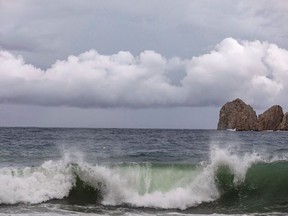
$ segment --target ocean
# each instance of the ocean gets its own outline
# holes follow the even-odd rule
[[[171,216],[192,215],[288,215],[288,132],[248,132],[207,130],[129,129],[41,128],[0,128],[0,215],[112,215],[116,216],[141,215],[167,215]]]

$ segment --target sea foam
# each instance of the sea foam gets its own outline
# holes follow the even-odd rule
[[[228,168],[232,174],[234,184],[240,184],[244,181],[247,171],[253,164],[263,160],[258,154],[249,154],[239,155],[231,153],[227,150],[216,147],[211,149],[210,161],[206,165],[176,164],[153,164],[149,163],[137,164],[122,164],[106,166],[102,165],[94,165],[81,161],[71,160],[71,157],[65,155],[62,160],[56,161],[47,161],[38,167],[31,167],[21,168],[5,167],[0,169],[0,203],[4,204],[27,203],[41,203],[53,199],[62,199],[69,196],[69,192],[75,185],[76,177],[79,177],[84,183],[100,190],[103,198],[101,203],[105,205],[120,205],[124,204],[139,207],[144,207],[185,209],[196,206],[202,203],[215,201],[222,195],[217,184],[216,177],[219,167],[224,166]]]

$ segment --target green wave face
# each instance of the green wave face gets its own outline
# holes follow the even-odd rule
[[[101,202],[103,198],[102,189],[100,185],[98,186],[100,187],[94,187],[89,184],[90,183],[84,182],[77,174],[75,182],[73,186],[69,192],[67,199],[68,203],[72,204],[83,205],[92,204],[96,204]]]
[[[215,202],[221,208],[227,209],[228,212],[232,210],[234,211],[238,209],[242,211],[244,210],[248,212],[260,212],[275,211],[286,212],[288,209],[288,161],[279,161],[277,162],[265,163],[263,162],[252,165],[247,171],[244,181],[239,183],[234,182],[235,177],[232,171],[226,166],[222,166],[218,167],[215,177],[215,182],[222,196]]]
[[[231,164],[228,159],[206,165],[176,164],[152,164],[148,163],[138,164],[125,164],[105,166],[101,165],[78,164],[48,161],[39,167],[23,168],[12,168],[8,167],[0,169],[0,179],[5,186],[0,195],[0,204],[7,204],[28,203],[35,204],[54,200],[67,201],[71,204],[84,205],[96,205],[144,207],[168,209],[177,209],[194,212],[216,213],[277,212],[288,212],[288,161],[266,162],[253,161],[253,163],[249,162],[245,170],[237,163]],[[35,194],[35,190],[42,192]],[[238,177],[241,172],[241,178]]]
[[[135,187],[136,191],[141,195],[149,193],[157,192],[161,192],[165,193],[179,187],[185,187],[191,183],[201,172],[202,168],[194,165],[186,164],[157,164],[145,163],[143,164],[125,164],[112,168],[113,172],[115,172],[124,177],[129,177],[131,187]]]
[[[87,167],[82,167],[76,164],[71,164],[74,177],[74,182],[72,188],[71,188],[67,197],[67,201],[72,204],[84,205],[101,203],[107,197],[117,195],[118,190],[132,192],[131,195],[144,196],[148,194],[159,193],[168,193],[179,188],[187,188],[203,170],[203,167],[187,164],[159,164],[145,163],[141,164],[124,164],[98,168],[102,171],[97,174],[95,167],[91,169],[87,169]],[[100,176],[108,171],[108,177],[104,175]],[[124,204],[127,200],[123,200]],[[121,204],[121,200],[120,202],[117,204]]]
[[[272,212],[270,211],[284,212],[288,211],[288,161],[269,162],[262,162],[254,164],[247,170],[245,177],[242,182],[236,181],[235,175],[228,165],[222,165],[217,168],[214,174],[214,179],[216,187],[220,193],[220,197],[214,201],[201,203],[197,208],[204,209],[213,209],[222,213],[239,212],[239,213],[248,212]],[[203,168],[194,165],[172,164],[123,164],[110,167],[109,171],[127,180],[126,185],[122,186],[128,190],[132,188],[140,197],[149,194],[160,193],[167,194],[175,189],[180,188],[191,190],[190,186],[199,175],[203,172]],[[84,173],[79,171],[80,167],[75,167],[75,182],[67,198],[69,203],[85,205],[101,203],[107,194],[110,186],[109,181],[101,179],[86,180],[87,173],[87,169]],[[196,208],[192,206],[190,209]]]

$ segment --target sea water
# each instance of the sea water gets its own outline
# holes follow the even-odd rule
[[[103,129],[27,128],[0,128],[0,215],[211,215],[285,215],[288,211],[288,132],[248,132],[205,130],[172,130],[150,129]]]

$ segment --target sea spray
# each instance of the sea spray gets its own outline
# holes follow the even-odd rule
[[[207,197],[207,191],[204,191],[204,184],[195,185],[194,183],[199,175],[203,171],[201,167],[190,165],[164,164],[166,165],[152,164],[148,165],[140,165],[145,167],[145,169],[139,169],[139,165],[136,166],[137,168],[130,167],[128,174],[126,168],[124,177],[129,183],[128,187],[132,189],[124,202],[134,206],[144,207],[167,208],[177,208],[184,209],[191,205],[191,206],[196,205],[204,201],[211,201],[210,193],[211,194],[209,189]],[[145,183],[146,190],[144,194],[141,188],[141,182]],[[126,190],[128,188],[121,186],[122,189]],[[151,179],[146,182],[145,178]],[[129,177],[133,176],[133,180]],[[109,199],[105,201],[109,203]],[[148,181],[149,185],[147,185]]]
[[[51,161],[47,161],[39,167],[13,168],[9,167],[5,167],[0,169],[0,183],[1,187],[0,192],[0,204],[30,203],[39,203],[53,199],[61,199],[68,195],[73,183],[73,176],[71,175],[70,166],[67,166],[60,161],[56,162]]]
[[[272,197],[264,194],[270,193],[277,197],[278,191],[285,191],[279,194],[280,201],[287,202],[286,192],[288,177],[285,173],[288,169],[288,164],[287,160],[279,161],[270,161],[255,153],[240,155],[218,147],[213,147],[210,153],[210,160],[207,164],[202,163],[194,165],[190,164],[127,163],[106,165],[95,165],[81,161],[67,155],[58,161],[47,161],[38,167],[15,168],[11,167],[0,168],[0,202],[4,204],[27,203],[31,204],[44,202],[54,199],[71,199],[76,197],[76,204],[98,204],[119,206],[124,205],[139,207],[148,207],[168,209],[186,209],[206,204],[212,205],[216,203],[220,206],[227,206],[229,201],[229,206],[245,205],[249,209],[255,201],[262,207],[271,201]],[[257,201],[259,195],[263,197],[262,202]],[[85,201],[87,194],[93,198]],[[280,182],[274,181],[274,175]],[[85,200],[79,203],[77,200]]]
[[[249,154],[244,154],[243,156],[231,153],[229,150],[214,147],[211,152],[209,164],[201,168],[201,172],[198,172],[197,175],[190,179],[189,183],[185,184],[179,185],[166,191],[156,190],[149,193],[134,195],[133,199],[128,200],[128,203],[138,206],[146,207],[175,208],[184,209],[196,206],[200,204],[215,201],[221,197],[221,190],[219,190],[219,181],[220,181],[218,172],[225,166],[231,173],[230,177],[233,185],[237,185],[244,181],[247,170],[255,163],[263,161],[262,157],[255,153]],[[169,177],[173,176],[173,174]]]
[[[217,146],[215,146],[211,148],[210,155],[210,165],[208,165],[208,167],[212,167],[213,171],[213,173],[215,173],[219,167],[226,166],[233,172],[234,178],[234,183],[236,184],[244,181],[247,170],[251,167],[252,164],[259,162],[264,161],[264,158],[257,153],[244,153],[244,155],[239,155],[238,153],[234,153],[228,146],[224,149]]]

